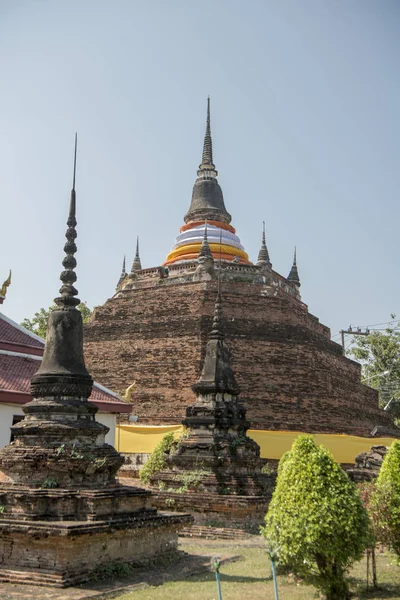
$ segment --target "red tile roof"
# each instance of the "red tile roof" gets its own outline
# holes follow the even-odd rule
[[[30,332],[7,317],[4,314],[0,313],[0,341],[4,342],[20,344],[24,346],[40,348],[44,348],[44,340]]]
[[[0,312],[0,402],[10,402],[10,398],[14,393],[16,398],[23,399],[23,394],[30,394],[30,382],[32,377],[37,371],[41,363],[41,356],[35,356],[38,352],[42,354],[44,347],[44,341],[34,334],[30,334],[27,330],[4,315]],[[95,382],[89,400],[93,402],[104,412],[123,412],[130,413],[132,409],[131,404],[121,399],[117,394]],[[25,399],[27,403],[30,398]]]

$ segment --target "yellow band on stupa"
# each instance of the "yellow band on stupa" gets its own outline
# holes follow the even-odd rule
[[[220,250],[224,254],[241,257],[247,261],[248,257],[247,253],[233,246],[225,245],[224,244],[210,243],[209,245],[212,253],[217,257]],[[168,260],[187,254],[199,253],[201,247],[201,243],[196,243],[192,244],[188,244],[180,247],[174,250],[168,254],[167,259]]]
[[[181,260],[186,260],[195,261],[199,258],[197,253],[192,254],[186,254],[180,257],[176,257],[172,259],[167,260],[163,263],[163,267],[164,266],[172,264]],[[221,256],[219,253],[217,254],[214,253],[213,257],[217,262],[220,257],[222,261],[230,261],[232,262],[235,257],[233,255],[221,253]],[[249,261],[239,257],[239,264],[251,264]]]

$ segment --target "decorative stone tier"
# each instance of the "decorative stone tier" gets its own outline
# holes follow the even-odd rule
[[[35,521],[45,520],[52,521],[80,521],[85,520],[94,521],[130,515],[145,511],[147,516],[155,515],[155,510],[151,508],[151,494],[148,490],[132,487],[126,487],[118,485],[110,486],[105,489],[87,490],[55,489],[27,489],[22,486],[5,484],[0,484],[0,503],[3,507],[4,512],[0,514],[0,527],[3,517],[14,520]]]
[[[103,567],[122,563],[139,564],[145,560],[160,557],[177,549],[178,537],[178,530],[191,522],[189,516],[140,511],[130,516],[122,516],[89,522],[84,521],[51,523],[47,522],[9,520],[0,515],[0,555],[2,559],[0,566],[0,582],[17,583],[32,583],[36,585],[65,587],[86,581],[95,575]]]

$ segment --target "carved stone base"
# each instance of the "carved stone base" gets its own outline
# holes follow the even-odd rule
[[[178,530],[190,522],[188,515],[155,514],[142,511],[130,517],[126,516],[105,521],[87,522],[66,522],[52,523],[41,521],[17,521],[2,518],[0,524],[0,582],[32,584],[46,586],[65,587],[87,581],[103,566],[125,563],[136,564],[177,550]]]

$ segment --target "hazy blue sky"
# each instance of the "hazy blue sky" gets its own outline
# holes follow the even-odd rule
[[[263,219],[267,225],[267,241],[274,269],[287,276],[291,265],[293,246],[297,244],[303,301],[335,333],[343,326],[384,322],[399,309],[400,283],[399,272],[400,84],[400,3],[396,0],[218,0],[207,3],[188,0],[0,0],[0,165],[1,233],[0,280],[13,268],[13,282],[2,311],[18,321],[50,303],[58,291],[71,180],[74,131],[79,135],[77,179],[78,217],[78,286],[80,297],[91,306],[103,303],[114,291],[125,252],[129,266],[133,258],[136,234],[140,234],[142,266],[162,264],[184,220],[201,155],[207,95],[211,96],[214,156],[227,208],[250,259],[257,260]]]

